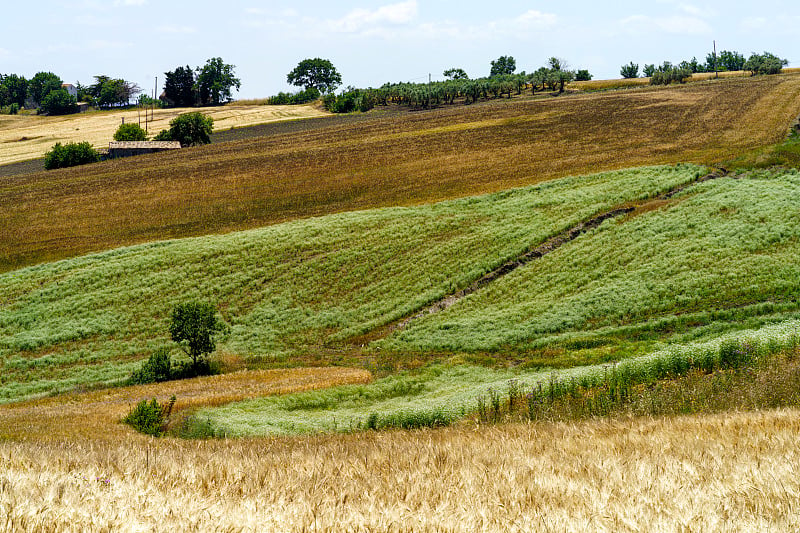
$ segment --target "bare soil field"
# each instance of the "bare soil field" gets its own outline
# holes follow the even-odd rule
[[[306,131],[296,131],[147,156],[23,176],[0,177],[0,271],[135,243],[251,228],[302,217],[391,205],[411,205],[501,190],[564,176],[659,163],[689,162],[715,164],[750,150],[782,141],[800,111],[800,74],[755,78],[733,78],[662,88],[645,88],[543,99],[521,98],[394,115],[379,115],[354,123],[333,123]]]
[[[437,430],[371,432],[298,438],[185,441],[145,437],[112,429],[103,434],[67,440],[40,438],[20,440],[0,439],[0,530],[7,531],[367,531],[623,531],[790,531],[799,529],[800,465],[800,413],[796,409],[679,417],[598,420],[576,423],[524,423],[490,426],[469,424]]]
[[[57,142],[89,142],[96,148],[107,147],[117,129],[122,122],[139,124],[145,128],[145,115],[135,110],[109,110],[54,117],[30,115],[0,115],[0,165],[40,158]],[[169,122],[178,115],[190,111],[200,111],[213,118],[217,131],[270,122],[327,115],[318,108],[310,105],[294,106],[232,105],[191,109],[157,109],[153,111],[153,120],[146,126],[151,135],[169,127]]]

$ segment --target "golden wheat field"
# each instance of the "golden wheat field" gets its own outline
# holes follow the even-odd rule
[[[598,420],[579,423],[529,423],[488,426],[464,425],[447,429],[252,440],[184,441],[131,436],[125,439],[105,439],[0,441],[0,530],[9,531],[494,531],[689,531],[796,531],[800,526],[800,412],[791,410],[686,417]]]
[[[146,122],[145,112],[135,110],[122,110],[100,111],[74,115],[58,116],[0,115],[0,165],[42,157],[57,142],[88,142],[97,148],[107,147],[109,142],[113,140],[113,134],[122,122],[139,124],[148,130],[151,135],[169,127],[169,122],[179,114],[188,111],[184,109],[157,109],[152,112],[152,118]],[[214,119],[215,129],[220,130],[277,121],[326,115],[318,108],[310,105],[280,106],[231,104],[223,106],[192,109],[189,111],[200,111]]]
[[[352,124],[330,123],[305,132],[280,134],[186,149],[170,154],[158,154],[22,176],[0,177],[0,271],[141,242],[246,229],[302,217],[376,207],[418,204],[497,191],[560,177],[645,165],[684,162],[713,164],[783,140],[800,111],[800,73],[756,78],[733,78],[662,88],[644,88],[560,97],[500,99],[478,104],[375,117]]]

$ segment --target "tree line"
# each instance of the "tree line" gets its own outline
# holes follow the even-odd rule
[[[125,80],[102,75],[95,76],[95,84],[83,85],[78,82],[75,86],[76,94],[71,94],[66,88],[61,77],[51,72],[38,72],[30,80],[16,74],[0,75],[0,108],[7,108],[6,113],[15,114],[22,109],[38,109],[42,114],[60,115],[78,112],[77,102],[84,102],[95,107],[106,108],[121,105],[127,105],[133,97],[142,91],[137,84]]]
[[[643,77],[656,78],[650,83],[659,84],[668,83],[672,81],[683,81],[694,73],[736,71],[750,71],[752,75],[768,75],[781,73],[783,67],[788,65],[788,60],[779,57],[772,53],[766,51],[762,54],[752,53],[749,58],[745,59],[744,55],[736,51],[723,50],[718,54],[711,52],[707,54],[705,62],[699,62],[695,56],[690,60],[684,60],[675,65],[668,61],[663,62],[660,66],[653,64],[645,64],[642,69]],[[639,64],[632,62],[621,67],[620,75],[627,79],[639,77]]]
[[[530,73],[522,72],[516,73],[516,62],[513,56],[501,56],[491,62],[489,76],[471,79],[462,68],[449,68],[442,73],[449,80],[425,83],[388,83],[378,88],[359,89],[350,87],[340,95],[328,94],[322,97],[326,108],[334,112],[366,111],[377,105],[401,104],[414,108],[429,108],[441,105],[452,105],[458,100],[468,104],[484,99],[507,97],[530,90],[532,94],[548,90],[560,93],[564,92],[566,84],[574,80],[587,81],[593,77],[586,69],[571,70],[564,60],[556,57],[549,58],[546,65]]]
[[[104,109],[130,105],[133,99],[139,94],[138,104],[153,104],[158,102],[145,95],[137,83],[104,75],[94,76],[95,83],[86,86],[78,82],[74,85],[76,94],[70,94],[61,77],[51,72],[39,72],[29,80],[17,74],[0,74],[0,108],[6,113],[15,114],[22,109],[38,109],[41,114],[60,115],[78,112],[78,102],[83,102],[93,107]],[[219,105],[232,100],[232,90],[240,88],[241,82],[235,75],[235,66],[224,62],[219,56],[208,60],[201,68],[179,67],[165,74],[164,97],[167,103],[179,107],[190,107],[196,105]]]

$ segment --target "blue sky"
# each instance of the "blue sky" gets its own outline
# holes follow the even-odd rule
[[[164,72],[185,64],[195,67],[216,56],[234,65],[242,86],[237,98],[264,97],[289,88],[285,76],[303,57],[328,57],[341,72],[345,86],[380,86],[385,82],[426,80],[429,73],[438,80],[446,68],[460,67],[472,77],[487,76],[491,60],[505,54],[516,57],[518,70],[534,71],[553,55],[565,59],[572,68],[586,68],[597,78],[619,77],[620,66],[631,61],[641,64],[705,57],[716,39],[718,49],[736,50],[746,55],[768,50],[790,60],[791,66],[800,67],[800,1],[789,0],[681,2],[673,0],[593,2],[430,0],[297,0],[293,2],[241,0],[210,1],[156,0],[45,0],[30,5],[16,1],[4,6],[0,26],[0,72],[31,76],[40,70],[56,72],[66,82],[90,84],[98,73],[132,80],[151,92],[156,75],[162,85]]]

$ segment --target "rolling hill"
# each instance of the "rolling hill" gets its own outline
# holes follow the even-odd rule
[[[0,225],[0,271],[137,243],[253,228],[294,219],[366,208],[419,204],[498,191],[565,176],[645,165],[684,162],[713,165],[781,141],[800,111],[800,73],[757,78],[732,78],[664,88],[649,88],[581,94],[560,98],[514,98],[424,112],[382,115],[353,124],[334,123],[311,130],[244,140],[63,170],[0,178],[0,206],[5,214]]]

